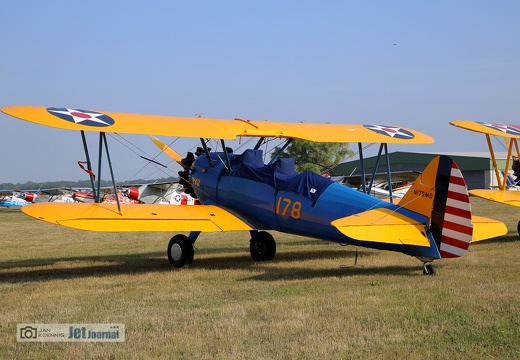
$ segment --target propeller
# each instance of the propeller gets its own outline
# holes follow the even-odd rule
[[[185,190],[185,192],[195,198],[197,198],[192,186],[189,181],[191,168],[194,161],[195,161],[195,157],[192,152],[188,152],[184,158],[174,150],[166,144],[154,136],[150,136],[151,139],[158,148],[163,152],[170,157],[180,165],[184,169],[178,172],[180,179],[179,184],[183,186]],[[196,155],[198,156],[202,154],[202,149],[197,149]]]
[[[182,160],[183,160],[182,156],[172,149],[166,144],[157,138],[153,136],[149,136],[154,143],[159,149],[170,157],[175,161],[182,167],[184,167],[183,163],[182,165]]]

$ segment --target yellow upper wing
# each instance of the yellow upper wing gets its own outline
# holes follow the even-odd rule
[[[39,220],[83,230],[120,232],[125,231],[195,231],[212,232],[238,230],[253,230],[248,224],[227,211],[216,206],[200,205],[189,206],[183,205],[121,204],[121,213],[117,210],[117,205],[100,203],[89,204],[53,203],[37,203],[22,207],[22,212]]]
[[[512,125],[496,123],[492,123],[478,122],[466,120],[455,120],[450,122],[453,126],[462,128],[468,130],[485,134],[510,138],[520,138],[520,125]]]
[[[103,132],[109,132],[202,138],[233,139],[244,136],[263,137],[293,138],[318,142],[363,142],[386,143],[415,144],[426,144],[433,143],[433,138],[425,134],[409,129],[397,126],[379,125],[323,124],[275,122],[234,119],[234,120],[131,114],[125,113],[90,111],[66,108],[51,108],[32,106],[9,106],[1,109],[4,113],[20,119],[52,127],[64,129]]]

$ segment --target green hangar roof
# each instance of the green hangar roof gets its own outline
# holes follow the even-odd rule
[[[393,152],[388,155],[392,172],[407,171],[422,171],[428,165],[430,161],[439,154],[399,152]],[[457,155],[449,155],[458,165],[462,171],[486,171],[490,169],[490,161],[489,157],[481,157]],[[341,175],[360,174],[360,160],[346,162],[339,165],[333,170],[331,175]],[[366,173],[373,172],[377,158],[376,156],[364,158],[364,164]],[[386,172],[386,161],[383,155],[379,162],[377,172]]]

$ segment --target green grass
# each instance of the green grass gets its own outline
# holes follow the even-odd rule
[[[464,258],[436,261],[438,276],[423,276],[420,261],[402,254],[358,248],[358,263],[354,268],[355,248],[273,232],[279,249],[273,262],[256,263],[251,260],[248,251],[248,233],[203,233],[198,241],[194,264],[188,269],[170,269],[165,253],[167,242],[174,233],[98,233],[73,230],[33,220],[17,210],[0,210],[0,358],[97,358],[298,359],[335,358],[434,359],[520,358],[520,287],[518,258],[520,254],[520,243],[516,229],[520,211],[516,208],[472,198],[473,212],[505,221],[510,233],[500,238],[473,244]],[[127,340],[123,343],[16,343],[16,327],[17,323],[125,323]]]

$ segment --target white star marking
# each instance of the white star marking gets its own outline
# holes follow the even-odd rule
[[[374,130],[381,131],[385,132],[388,136],[394,137],[398,135],[406,137],[411,138],[414,136],[409,134],[401,132],[401,128],[377,125],[371,125],[368,129]]]
[[[509,134],[513,133],[516,134],[520,134],[520,132],[518,129],[507,126],[509,125],[490,123],[483,123],[485,122],[481,123],[483,125],[504,133],[509,133]]]
[[[49,110],[54,113],[58,113],[71,116],[76,124],[80,124],[85,121],[90,121],[105,125],[106,126],[111,125],[103,120],[98,119],[99,116],[103,116],[105,114],[86,112],[80,111],[73,109],[66,108],[66,110]]]

